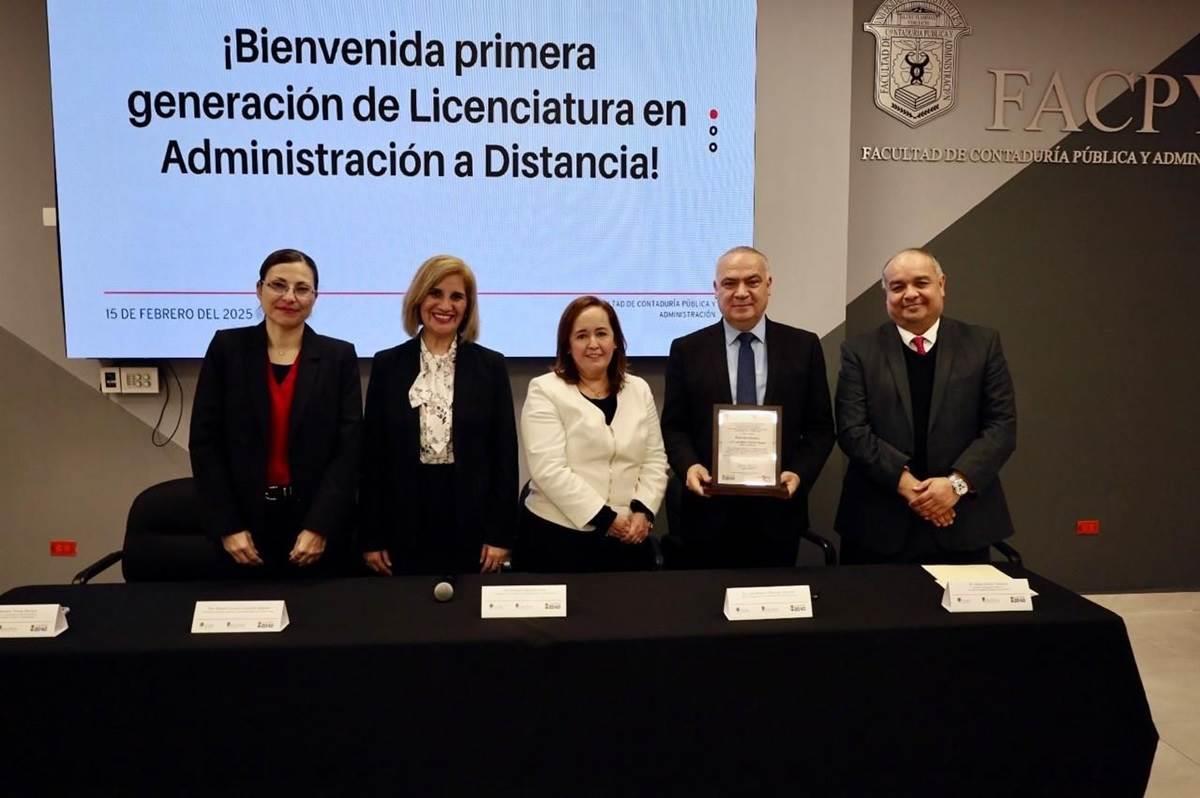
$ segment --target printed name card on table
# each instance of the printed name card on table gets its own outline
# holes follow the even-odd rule
[[[281,599],[272,601],[196,601],[191,631],[193,633],[249,633],[280,632],[288,626],[289,620],[285,604]]]
[[[950,581],[963,582],[1001,582],[1009,579],[1009,575],[989,564],[968,564],[966,565],[923,565],[922,569],[934,577],[938,585],[944,588]]]
[[[723,611],[729,621],[807,618],[813,617],[810,589],[808,585],[794,585],[792,586],[775,586],[727,588]]]
[[[942,604],[946,610],[953,613],[962,612],[987,612],[1032,611],[1032,597],[1037,594],[1029,588],[1028,579],[1005,579],[994,581],[951,581],[946,584]]]
[[[29,604],[27,605],[0,605],[0,638],[34,638],[57,637],[69,627],[66,618],[69,608],[56,604]]]
[[[483,586],[481,592],[481,618],[520,618],[567,617],[567,606],[566,585],[521,585]]]

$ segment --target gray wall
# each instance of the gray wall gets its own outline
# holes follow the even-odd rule
[[[873,39],[861,30],[877,2],[760,2],[755,243],[770,253],[776,280],[770,315],[822,334],[832,375],[842,335],[867,329],[885,318],[874,278],[883,256],[904,245],[932,243],[951,273],[948,313],[1001,328],[1018,388],[1020,448],[1003,473],[1019,530],[1015,541],[1033,568],[1078,590],[1200,587],[1200,530],[1188,498],[1198,426],[1189,422],[1198,386],[1189,303],[1197,294],[1195,206],[1200,169],[1152,172],[1004,167],[982,170],[859,163],[854,155],[862,143],[910,144],[932,139],[989,142],[976,120],[990,102],[990,85],[964,92],[961,108],[913,133],[882,115],[870,101]],[[0,292],[0,360],[5,378],[0,398],[0,508],[0,591],[17,584],[66,581],[79,567],[120,545],[125,514],[133,494],[152,482],[188,473],[186,435],[197,362],[174,361],[184,387],[181,433],[165,448],[152,447],[149,434],[164,397],[105,397],[95,388],[97,361],[67,360],[64,355],[55,230],[41,225],[41,208],[55,205],[45,10],[40,0],[9,0],[0,7]],[[1043,74],[1058,65],[1072,81],[1091,68],[1151,68],[1184,46],[1197,28],[1200,5],[1167,1],[1130,35],[1127,4],[1021,2],[1018,10],[980,0],[961,0],[958,5],[976,30],[962,48],[963,85],[980,80],[986,66],[1031,66]],[[829,531],[844,463],[835,451],[811,499],[815,527]],[[545,369],[545,361],[517,361],[510,365],[518,408],[529,378]],[[635,364],[661,401],[663,362],[649,359]],[[77,559],[49,558],[50,538],[78,539]],[[1074,536],[1074,519],[1099,517],[1104,526],[1096,539]],[[1179,73],[1200,74],[1194,41],[1175,65]],[[1170,147],[1195,151],[1197,138],[1189,128]],[[173,423],[180,397],[174,395],[166,416]],[[416,262],[420,253],[401,253],[400,263]],[[1063,137],[1045,134],[1039,141],[1049,146]],[[1195,107],[1181,114],[1195,127]],[[257,262],[248,254],[248,285]],[[1063,47],[1068,30],[1078,46]]]
[[[1200,74],[1200,4],[1186,0],[1160,0],[1134,8],[1115,2],[985,2],[962,0],[956,4],[974,31],[961,40],[957,108],[913,130],[877,110],[872,97],[876,40],[860,27],[854,34],[847,335],[869,330],[886,319],[878,281],[885,258],[904,245],[927,245],[938,255],[948,275],[946,314],[1000,330],[1017,391],[1018,449],[1002,473],[1017,532],[1014,542],[1033,568],[1081,591],[1200,587],[1200,526],[1187,495],[1197,469],[1187,464],[1200,444],[1200,426],[1191,421],[1200,388],[1193,309],[1200,285],[1200,227],[1196,220],[1200,167],[1153,165],[890,163],[861,160],[862,146],[1025,148],[1059,147],[1064,151],[1194,152],[1200,149],[1200,104],[1182,76]],[[1083,116],[1083,96],[1092,77],[1110,69],[1171,74],[1182,84],[1177,104],[1156,114],[1157,134],[1139,133],[1143,94],[1117,93],[1125,84],[1109,80],[1097,104],[1109,125],[1132,116],[1137,122],[1118,134],[1091,131]],[[1007,106],[1011,131],[991,131],[994,85],[988,68],[1029,70],[1032,79],[1022,109]],[[1083,130],[1069,134],[1059,131],[1062,116],[1046,115],[1041,131],[1024,131],[1056,71]],[[1099,536],[1077,536],[1076,520],[1100,519]],[[879,0],[855,0],[855,20],[868,20]]]

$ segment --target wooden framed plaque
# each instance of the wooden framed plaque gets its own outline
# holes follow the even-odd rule
[[[768,496],[778,498],[788,498],[787,487],[780,482],[781,466],[780,453],[782,446],[782,406],[774,406],[720,404],[713,407],[713,455],[712,482],[706,489],[706,493],[719,496]]]

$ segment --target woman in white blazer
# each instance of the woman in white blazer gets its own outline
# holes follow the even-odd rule
[[[627,373],[626,344],[616,313],[609,303],[591,295],[573,300],[564,311],[558,327],[555,371],[536,378],[530,384],[521,417],[522,439],[531,476],[530,489],[523,508],[521,532],[514,554],[514,565],[521,570],[559,572],[648,569],[654,558],[647,540],[667,486],[667,461],[654,399],[646,381]]]

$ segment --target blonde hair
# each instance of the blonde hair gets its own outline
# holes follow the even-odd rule
[[[449,255],[436,255],[423,262],[413,277],[404,299],[402,314],[404,329],[411,336],[415,336],[421,326],[420,305],[437,284],[447,277],[457,275],[463,279],[467,297],[467,306],[463,321],[459,325],[459,335],[463,340],[471,342],[477,340],[479,332],[479,319],[477,311],[477,290],[475,277],[469,266],[462,259]]]

